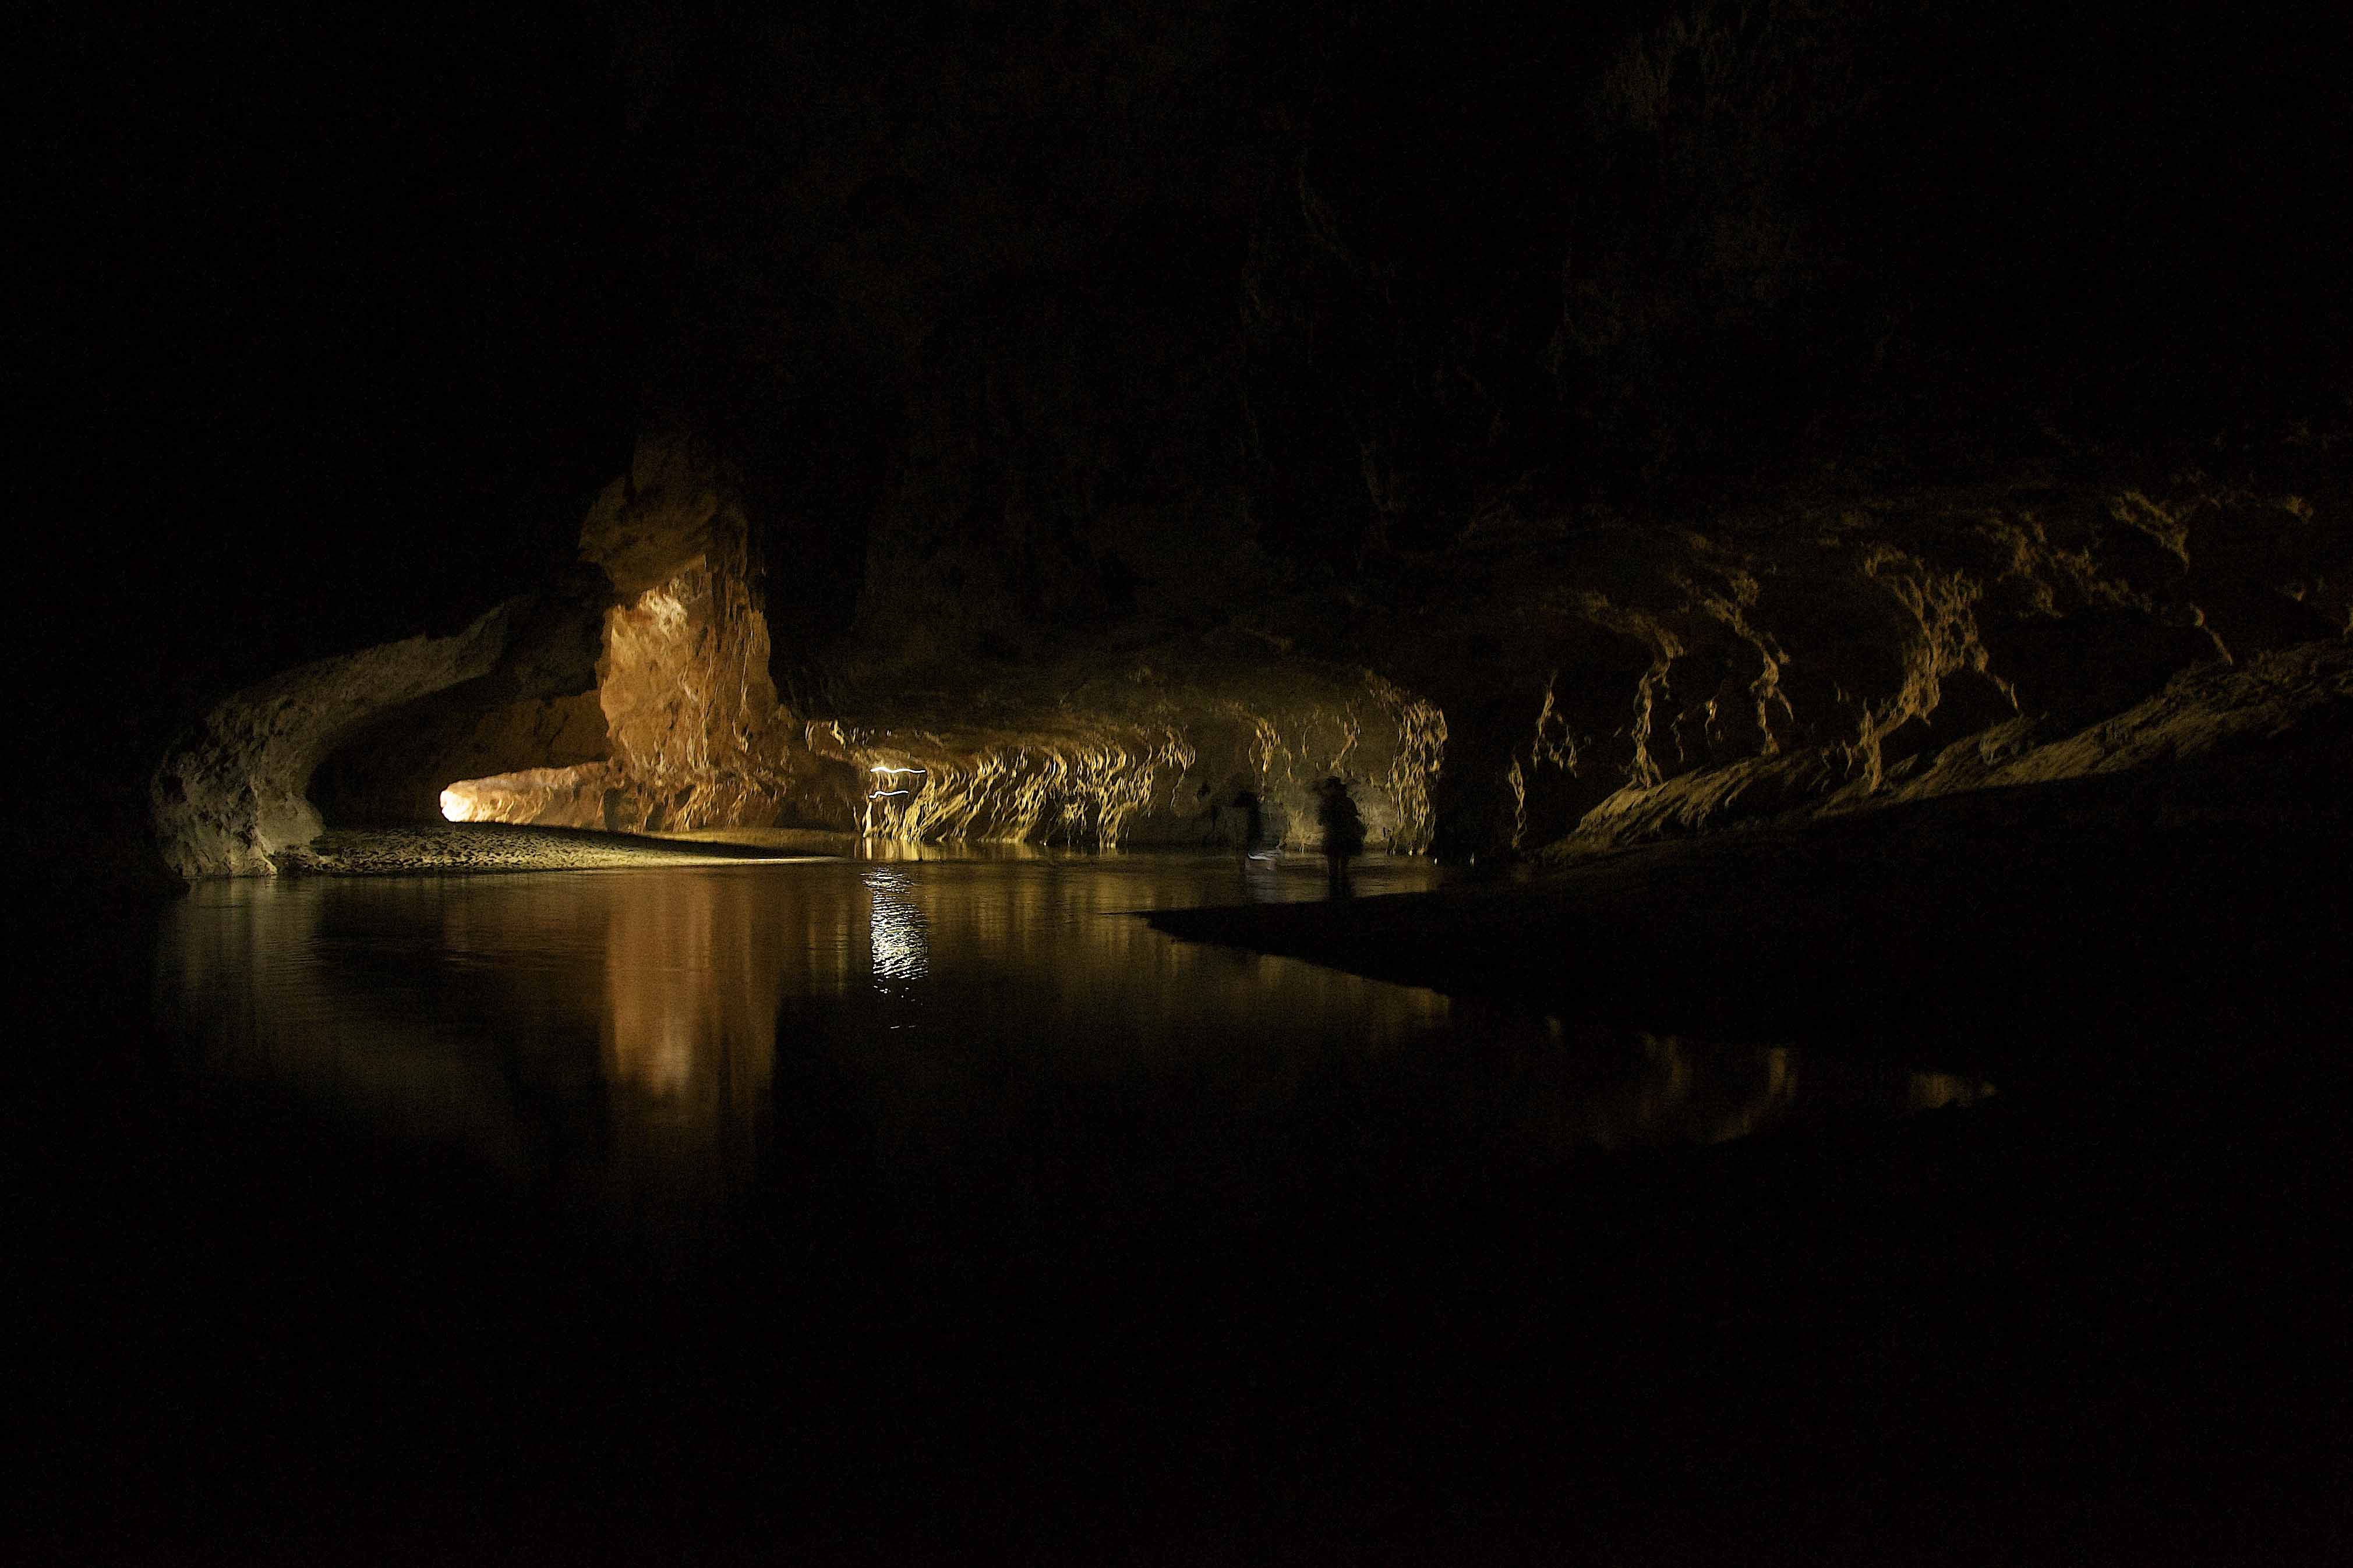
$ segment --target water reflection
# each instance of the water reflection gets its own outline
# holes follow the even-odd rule
[[[191,1074],[232,1089],[297,1097],[313,1114],[496,1167],[593,1225],[668,1247],[711,1236],[760,1184],[965,1190],[982,1173],[1050,1203],[1072,1193],[1139,1213],[1173,1203],[1252,1209],[1319,1162],[1459,1160],[1541,1165],[1574,1150],[1734,1138],[1794,1116],[1966,1103],[1980,1085],[1780,1050],[1727,1049],[1469,1005],[1298,963],[1169,941],[1122,911],[1233,900],[1239,873],[1231,858],[1143,856],[902,860],[488,878],[224,882],[205,885],[170,916],[160,952],[160,1006]],[[1258,871],[1250,891],[1274,897],[1320,894],[1321,867]],[[1367,864],[1368,892],[1430,878],[1424,863]]]
[[[909,981],[922,978],[927,970],[926,919],[909,896],[915,883],[910,871],[894,868],[878,868],[865,871],[860,878],[871,896],[869,915],[872,973],[879,982]]]

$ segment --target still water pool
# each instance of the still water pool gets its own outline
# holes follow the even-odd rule
[[[1985,1089],[1974,1081],[1778,1047],[1720,1046],[1533,1015],[1159,935],[1132,910],[1324,896],[1320,862],[1241,868],[1222,855],[1031,853],[594,872],[209,882],[171,913],[160,944],[159,1013],[183,1073],[216,1094],[269,1100],[350,1132],[404,1144],[489,1173],[596,1236],[668,1251],[723,1238],[756,1191],[987,1189],[1017,1205],[1085,1204],[1092,1225],[1132,1226],[1204,1207],[1241,1217],[1333,1168],[1416,1161],[1535,1169],[1598,1151],[1725,1141],[1800,1118],[1883,1116],[1972,1100]],[[1434,887],[1443,873],[1425,861],[1374,859],[1358,872],[1359,897]]]

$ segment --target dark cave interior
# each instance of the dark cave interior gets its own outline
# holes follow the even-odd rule
[[[561,20],[475,8],[41,16],[29,334],[32,605],[10,627],[42,794],[16,813],[21,948],[49,953],[9,1137],[35,1268],[64,1284],[31,1311],[35,1404],[55,1428],[20,1523],[55,1560],[588,1558],[655,1549],[817,1560],[1557,1561],[1576,1545],[1653,1561],[2334,1561],[2346,1544],[2343,1328],[2295,1321],[2340,1296],[2353,606],[2353,27],[2307,8],[1803,0],[1613,0],[1546,16],[1341,0],[793,5],[616,1]],[[706,1277],[617,1277],[463,1169],[188,1088],[152,1018],[155,930],[191,883],[389,869],[467,869],[465,827],[823,841],[913,857],[938,845],[1198,850],[1229,843],[1239,798],[1306,851],[1324,777],[1360,801],[1372,847],[1463,868],[1434,893],[1155,914],[1162,931],[1554,1016],[1920,1057],[2002,1089],[1915,1125],[1576,1164],[1527,1184],[1436,1135],[1409,1077],[1318,1088],[1257,1149],[1297,1190],[1248,1215],[1187,1198],[1166,1231],[1122,1231],[1066,1193],[1039,1206],[1023,1139],[1116,1169],[1127,1104],[1013,1098],[995,1164],[891,1193],[856,1189],[834,1108],[859,1069],[805,1068],[807,1158],[760,1224],[810,1247],[810,1269],[748,1242]],[[1508,1099],[1517,1061],[1504,1047],[1440,1069]]]
[[[1191,531],[1229,504],[1274,574],[1319,581],[1456,542],[1487,507],[1544,516],[1842,472],[1871,484],[2099,476],[2344,420],[2341,187],[2341,31],[2322,19],[2165,5],[2049,15],[2047,7],[1599,6],[1530,30],[1420,7],[1155,6],[1114,24],[1076,8],[944,5],[881,26],[859,8],[628,7],[572,29],[430,16],[60,25],[71,68],[123,73],[117,91],[70,93],[44,145],[59,216],[55,306],[35,321],[71,417],[144,437],[108,475],[119,574],[82,591],[115,642],[169,647],[185,702],[308,659],[458,623],[543,579],[571,552],[587,500],[626,464],[631,433],[681,426],[710,446],[796,606],[776,658],[788,698],[916,586],[861,582],[912,557],[970,554],[954,593],[987,588],[999,649],[1133,606],[1124,535]],[[273,585],[221,616],[211,603],[260,567]]]

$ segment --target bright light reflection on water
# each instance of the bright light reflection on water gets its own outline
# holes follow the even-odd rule
[[[1810,1112],[1894,1113],[1972,1100],[1982,1085],[1777,1048],[1731,1048],[1532,1016],[1278,960],[1171,941],[1121,910],[1320,894],[1324,874],[1313,858],[1244,879],[1225,856],[954,858],[479,877],[211,882],[169,917],[159,952],[159,1006],[191,1074],[225,1091],[294,1097],[322,1120],[431,1146],[503,1172],[596,1226],[676,1245],[722,1226],[744,1191],[785,1171],[888,1186],[1019,1159],[1044,1182],[1090,1184],[1108,1198],[1251,1205],[1296,1174],[1290,1163],[1345,1146],[1352,1160],[1475,1159],[1484,1166],[1541,1166],[1580,1150],[1720,1141]],[[1431,883],[1427,863],[1372,859],[1357,879],[1368,894]]]
[[[870,928],[872,972],[878,982],[919,980],[927,971],[927,924],[923,913],[910,896],[914,887],[913,874],[902,868],[879,867],[866,870],[860,879],[871,893]]]

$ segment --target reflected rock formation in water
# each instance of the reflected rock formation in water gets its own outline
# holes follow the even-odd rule
[[[480,894],[470,882],[303,880],[261,895],[225,889],[174,911],[160,952],[159,1014],[195,1073],[298,1094],[322,1114],[457,1154],[652,1236],[699,1221],[748,1181],[756,1157],[755,1125],[774,1068],[780,1000],[840,992],[848,984],[853,939],[839,910],[741,879],[658,874],[623,878],[513,877]]]
[[[734,879],[660,877],[607,905],[602,969],[601,1060],[610,1099],[604,1202],[649,1215],[658,1226],[722,1209],[755,1177],[762,1106],[775,1069],[777,1016],[787,984],[815,992],[841,984],[842,932],[813,930],[801,904],[760,898],[752,884]]]
[[[490,879],[326,879],[211,886],[171,912],[160,951],[159,1010],[185,1075],[296,1098],[322,1117],[496,1171],[563,1210],[661,1249],[702,1245],[757,1181],[813,1178],[811,1161],[849,1162],[823,1179],[894,1186],[957,1162],[969,1170],[1035,1162],[1034,1179],[1107,1202],[1149,1205],[1208,1189],[1247,1209],[1299,1177],[1299,1161],[1409,1158],[1422,1139],[1480,1149],[1482,1159],[1539,1170],[1579,1150],[1722,1142],[1794,1117],[1844,1112],[1882,1115],[1974,1099],[1974,1083],[1776,1048],[1720,1047],[1463,1003],[1302,963],[1169,941],[1124,911],[1215,897],[1234,873],[1220,857],[1110,861],[1016,858]],[[1118,1152],[1070,1142],[1091,1107],[1120,1107]],[[1349,1128],[1374,1125],[1398,1147],[1357,1148]],[[1120,1191],[1095,1191],[1115,1165]]]

